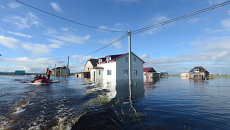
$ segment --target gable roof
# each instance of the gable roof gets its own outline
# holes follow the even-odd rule
[[[194,69],[198,69],[200,73],[201,72],[208,72],[206,69],[201,66],[196,66],[198,67],[195,67],[188,72],[193,72]]]
[[[126,53],[122,54],[114,55],[109,55],[98,59],[102,59],[102,62],[100,63],[106,63],[106,59],[107,57],[111,57],[111,60],[109,61],[115,61],[129,54],[130,53]],[[142,59],[137,56],[132,52],[131,53],[139,59],[144,63],[145,63]]]
[[[152,68],[154,67],[147,67],[142,70],[145,72],[157,72]]]
[[[89,59],[84,66],[85,67],[88,61],[93,65],[93,67],[97,66],[98,60],[99,59]]]

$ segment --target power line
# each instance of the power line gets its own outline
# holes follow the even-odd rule
[[[114,44],[119,41],[127,37],[128,33],[127,33],[123,35],[110,43],[100,48],[85,55],[77,57],[80,58],[85,57],[97,52],[103,49],[105,49],[105,48],[110,46],[110,45]]]
[[[114,44],[119,41],[125,38],[127,38],[125,37],[129,34],[125,33],[127,34],[123,35],[117,39],[112,42],[108,44],[103,47],[100,48],[92,52],[87,54],[88,55],[90,55],[99,51],[113,44]]]
[[[127,32],[125,31],[119,30],[105,29],[99,27],[93,26],[78,22],[71,20],[67,18],[65,18],[61,16],[59,16],[55,14],[53,14],[49,12],[38,8],[23,2],[18,0],[14,0],[17,2],[22,4],[26,6],[34,9],[44,13],[55,17],[69,22],[83,26],[90,28],[91,28],[104,31],[113,32]]]
[[[207,8],[202,9],[188,14],[178,17],[177,17],[173,19],[168,20],[161,22],[160,23],[145,27],[140,29],[134,30],[132,34],[136,34],[142,32],[155,28],[161,26],[174,22],[190,17],[198,14],[212,10],[226,5],[229,4],[230,4],[230,1],[227,1],[225,2],[211,6]]]

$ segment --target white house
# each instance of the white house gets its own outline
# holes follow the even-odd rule
[[[90,73],[91,73],[91,81],[97,82],[101,82],[103,79],[110,80],[128,80],[128,61],[129,63],[128,57],[128,53],[124,53],[126,54],[112,55],[106,56],[98,59],[98,63],[97,66],[92,69]],[[132,80],[139,80],[143,81],[143,65],[145,62],[133,53],[131,53],[131,59],[132,71],[131,69],[132,75]]]

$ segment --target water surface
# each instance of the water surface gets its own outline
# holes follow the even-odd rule
[[[6,128],[13,129],[17,129],[21,128],[26,129],[91,129],[95,128],[102,129],[189,129],[230,129],[230,79],[226,78],[220,79],[201,81],[195,81],[177,78],[171,78],[161,79],[154,83],[142,83],[135,80],[132,88],[132,99],[129,98],[129,90],[127,84],[122,81],[104,81],[93,86],[86,84],[87,80],[73,77],[67,79],[63,78],[59,79],[61,82],[48,85],[31,85],[24,82],[31,80],[32,76],[0,76],[0,129]]]

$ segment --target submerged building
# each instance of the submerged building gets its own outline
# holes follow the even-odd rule
[[[110,55],[106,56],[98,59],[98,63],[96,67],[92,68],[91,73],[90,71],[91,77],[91,81],[96,82],[100,80],[106,79],[109,80],[128,80],[128,62],[129,64],[128,55],[129,57],[128,53],[124,53],[126,54]],[[132,75],[132,79],[135,80],[141,80],[143,83],[143,65],[145,62],[140,58],[133,53],[131,53],[131,59],[132,71],[131,69]]]
[[[61,67],[53,68],[52,71],[52,75],[58,77],[69,77],[70,75],[70,69],[68,67],[64,66],[65,67]]]
[[[189,79],[197,79],[201,80],[208,79],[209,75],[209,73],[206,69],[201,66],[196,66],[198,67],[195,67],[189,71]]]
[[[75,74],[75,77],[82,78],[90,78],[90,72],[93,68],[97,66],[98,62],[98,59],[89,59],[84,66],[84,71],[83,72],[79,72]]]
[[[153,82],[159,80],[160,76],[160,73],[159,72],[155,72],[157,71],[152,67],[147,67],[143,69],[144,73],[143,71],[144,82]]]

